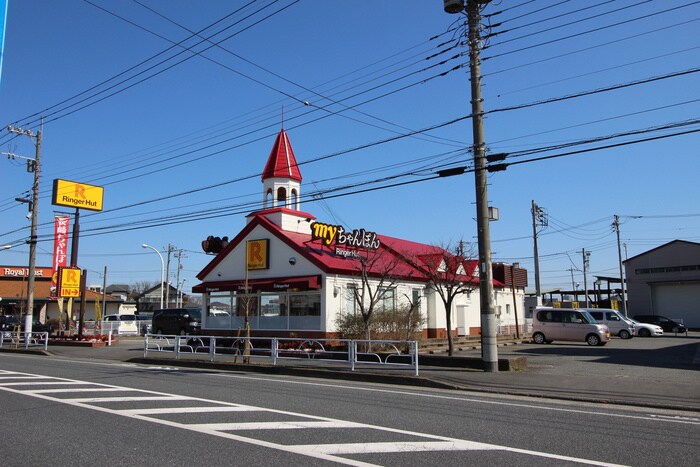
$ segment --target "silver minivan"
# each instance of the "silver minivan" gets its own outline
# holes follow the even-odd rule
[[[598,346],[605,345],[610,339],[610,331],[606,325],[597,323],[595,319],[585,310],[556,308],[536,308],[533,314],[533,341],[538,344],[547,343],[557,340],[585,342],[592,346]]]
[[[623,339],[630,339],[634,334],[634,325],[624,317],[621,313],[614,309],[580,308],[580,309],[588,312],[598,323],[605,324],[609,329],[611,334],[619,337]]]

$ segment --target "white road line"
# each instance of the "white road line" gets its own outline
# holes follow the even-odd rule
[[[225,406],[221,407],[185,407],[163,408],[126,409],[115,410],[115,413],[126,416],[139,415],[174,414],[194,413],[213,412],[236,412],[259,411],[259,409],[249,407],[237,406]]]
[[[214,373],[213,376],[236,379],[270,382],[289,385],[305,385],[317,387],[325,387],[338,389],[403,395],[421,398],[448,400],[483,404],[536,409],[546,411],[564,412],[615,418],[624,418],[661,422],[684,423],[692,423],[685,420],[680,420],[671,417],[661,418],[652,414],[636,415],[613,413],[609,412],[610,408],[609,404],[604,411],[587,410],[566,408],[515,402],[508,402],[479,398],[434,394],[419,393],[406,390],[377,388],[361,386],[354,386],[335,383],[320,383],[312,381],[307,381],[271,378],[223,373]],[[485,394],[484,397],[495,396],[492,394]]]
[[[83,388],[73,388],[49,389],[29,390],[25,392],[29,393],[38,394],[61,393],[91,392],[108,392],[131,391],[135,390],[127,388],[122,388],[88,387]]]
[[[487,444],[411,431],[366,424],[357,424],[340,420],[266,408],[239,405],[218,401],[137,389],[132,390],[154,395],[141,397],[91,398],[59,398],[13,387],[0,386],[0,390],[96,411],[123,416],[152,423],[188,430],[254,445],[330,461],[347,465],[368,466],[372,464],[336,456],[326,451],[336,452],[346,450],[354,452],[372,452],[372,446],[380,452],[401,452],[426,450],[499,450],[546,458],[575,462],[583,464],[613,466],[615,465],[597,461],[513,448],[506,446]],[[231,424],[190,424],[150,417],[133,411],[115,410],[89,403],[120,401],[164,400],[186,400],[225,406],[251,408],[263,412],[290,415],[311,420],[341,424],[350,423],[357,427],[413,436],[428,440],[409,443],[404,442],[360,443],[321,445],[283,445],[219,430]],[[72,381],[76,385],[94,384],[89,382],[60,378],[64,382]],[[99,384],[98,386],[125,389],[120,386],[111,386]],[[277,422],[278,428],[291,422]],[[363,451],[357,451],[361,445]],[[14,373],[19,375],[27,373]]]
[[[70,381],[21,381],[23,382],[18,382],[0,383],[0,386],[24,386],[57,385],[74,385],[77,383]],[[91,384],[89,383],[80,383],[83,384]]]
[[[367,428],[367,425],[360,423],[339,420],[337,421],[311,421],[307,422],[303,421],[291,422],[252,422],[230,423],[218,423],[196,424],[188,425],[198,429],[224,431],[264,430],[306,429],[312,428],[316,429],[323,428]]]
[[[420,398],[426,398],[450,400],[473,403],[538,409],[544,411],[567,412],[606,417],[642,420],[669,423],[700,424],[700,422],[681,420],[672,417],[662,418],[652,414],[634,415],[610,412],[611,406],[607,405],[605,409],[598,411],[594,410],[572,409],[525,403],[508,402],[486,399],[496,397],[509,397],[532,398],[526,395],[517,396],[501,394],[494,394],[484,393],[478,398],[459,396],[449,396],[404,390],[384,389],[357,385],[353,386],[331,383],[323,383],[290,379],[257,377],[233,374],[229,372],[223,372],[215,373],[210,370],[200,370],[211,376],[271,382],[281,384],[304,385],[319,387],[325,387],[358,391],[398,394]],[[71,364],[107,366],[131,367],[148,370],[159,369],[180,370],[180,367],[168,367],[148,366],[118,362],[108,362],[81,360],[59,357],[56,359]],[[628,407],[616,407],[620,410],[632,410],[633,406]],[[13,356],[19,358],[34,358],[26,355]],[[673,409],[658,409],[661,410],[670,411]],[[4,370],[0,370],[1,377]],[[462,392],[471,392],[467,390]]]
[[[305,445],[306,448],[319,452],[336,455],[402,452],[445,451],[486,450],[503,450],[503,447],[477,442],[454,440],[454,441],[420,442],[393,442],[359,443],[327,444],[313,445]]]
[[[163,396],[157,395],[159,396],[139,396],[117,397],[105,397],[83,398],[78,398],[56,399],[62,401],[66,400],[78,403],[86,403],[117,402],[146,401],[157,401],[180,400],[193,400],[193,398],[186,396],[167,395]]]

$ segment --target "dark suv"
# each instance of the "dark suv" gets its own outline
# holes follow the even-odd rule
[[[658,315],[637,315],[632,318],[638,322],[654,324],[660,326],[664,332],[685,333],[687,332],[687,328],[682,324],[672,320],[664,316]]]
[[[5,331],[15,331],[19,325],[19,321],[17,317],[12,315],[0,315],[0,330]]]
[[[198,335],[201,331],[201,313],[199,308],[171,308],[156,310],[153,312],[152,323],[152,333],[159,334],[173,335],[177,334],[182,335]]]

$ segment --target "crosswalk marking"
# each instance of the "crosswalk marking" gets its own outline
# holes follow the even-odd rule
[[[100,388],[88,387],[86,388],[66,388],[42,389],[26,391],[27,393],[38,394],[65,393],[88,392],[104,392],[133,391],[132,389],[126,388]]]
[[[219,423],[193,424],[192,426],[197,428],[206,430],[225,431],[265,430],[303,429],[316,428],[367,428],[367,425],[359,423],[346,421],[305,421],[291,422],[251,422],[229,423]]]
[[[71,402],[91,404],[89,403],[112,402],[120,402],[143,401],[157,401],[180,400],[191,400],[192,398],[185,396],[180,396],[166,395],[164,396],[155,395],[151,396],[137,396],[115,397],[100,397],[78,398],[68,398]]]
[[[306,445],[306,447],[317,452],[336,455],[400,452],[438,451],[467,450],[498,450],[503,449],[498,446],[475,442],[468,441],[454,440],[455,441],[407,442],[386,442],[364,443],[320,444],[322,445]]]
[[[50,386],[57,385],[75,385],[75,382],[67,381],[14,381],[12,382],[4,383],[0,383],[0,386],[41,386],[52,385]]]
[[[144,415],[167,414],[180,414],[189,413],[212,412],[232,412],[253,411],[257,410],[251,407],[233,406],[227,406],[219,407],[214,406],[210,407],[185,407],[163,408],[126,409],[115,410],[115,413],[128,416],[131,415]]]
[[[126,387],[76,380],[0,370],[0,390],[126,417],[143,421],[197,432],[231,440],[348,465],[369,466],[373,464],[340,456],[353,454],[392,453],[432,451],[454,451],[497,450],[584,464],[614,466],[612,464],[591,460],[452,438],[398,429],[285,411]],[[423,439],[418,441],[310,444],[285,445],[254,438],[257,431],[323,429],[329,428],[350,428],[360,430],[375,430]],[[153,417],[155,415],[213,413],[257,412],[276,415],[287,419],[273,422],[189,423]],[[149,407],[126,409],[114,409],[98,404],[116,402],[143,402],[148,401],[158,402],[169,401],[187,401],[188,407]],[[95,397],[65,397],[72,392],[79,393],[92,391],[114,392],[115,396]],[[65,385],[73,388],[54,388],[36,389],[42,385]],[[125,396],[118,394],[128,391],[143,395]],[[290,416],[302,419],[298,421],[288,421]],[[246,430],[246,436],[233,433]],[[62,394],[57,398],[52,394]]]

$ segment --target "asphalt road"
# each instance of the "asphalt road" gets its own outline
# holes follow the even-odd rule
[[[90,361],[4,353],[0,355],[0,431],[2,435],[0,462],[3,466],[52,465],[274,465],[546,465],[581,464],[604,465],[695,465],[700,455],[700,418],[679,411],[542,400],[454,391],[432,390],[238,372],[233,373],[99,361]]]

